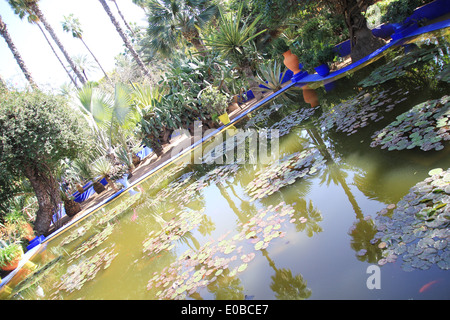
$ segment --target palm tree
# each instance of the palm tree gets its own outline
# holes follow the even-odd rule
[[[152,49],[158,52],[164,56],[168,56],[173,52],[173,48],[181,41],[184,40],[190,43],[195,47],[197,51],[204,55],[206,50],[200,37],[198,29],[202,27],[214,18],[218,16],[218,7],[209,0],[151,0],[146,3],[148,11],[148,16],[149,26],[147,30],[149,39],[147,41]]]
[[[146,11],[146,4],[147,0],[132,0],[133,3],[141,8],[145,11]]]
[[[10,36],[8,31],[7,26],[3,21],[1,15],[0,18],[0,33],[6,42],[9,48],[13,54],[15,59],[26,78],[30,84],[32,88],[37,88],[37,86],[32,77],[31,74],[25,64],[19,52],[15,46]]]
[[[146,76],[150,77],[150,73],[149,71],[131,44],[128,38],[124,32],[123,31],[118,22],[112,13],[110,9],[105,0],[99,0],[110,19],[123,41],[125,45],[130,52],[136,62],[139,66],[140,68]]]
[[[16,14],[27,13],[36,15],[39,20],[44,26],[47,31],[48,31],[52,38],[60,49],[64,56],[75,73],[82,84],[87,83],[82,74],[76,67],[74,62],[67,52],[59,39],[51,26],[47,21],[44,15],[40,9],[38,3],[39,0],[8,0],[9,4],[15,11]]]
[[[62,22],[62,26],[64,31],[72,33],[72,36],[75,38],[80,39],[83,44],[92,56],[104,74],[106,79],[110,80],[108,76],[96,57],[87,45],[83,38],[83,31],[81,27],[81,25],[78,18],[77,18],[73,16],[75,15],[71,14],[68,16],[64,16],[64,21]]]
[[[99,68],[98,67],[93,61],[89,59],[87,55],[81,55],[74,55],[73,60],[78,69],[82,72],[86,80],[89,81],[87,74],[91,72],[95,71]]]
[[[13,2],[10,1],[10,4],[15,13],[19,16],[20,19],[22,19],[26,16],[29,23],[36,25],[40,30],[55,56],[68,75],[71,81],[77,89],[78,85],[76,81],[72,76],[69,71],[66,67],[57,53],[54,47],[48,38],[45,32],[39,22],[40,22],[38,17],[32,12],[28,9],[22,5],[20,7],[19,3],[15,2],[13,7]]]

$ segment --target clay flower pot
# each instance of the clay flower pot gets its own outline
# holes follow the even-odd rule
[[[297,56],[290,51],[292,50],[289,50],[283,53],[284,59],[284,61],[283,62],[286,67],[294,73],[294,75],[300,72],[301,70],[299,67],[299,60]]]
[[[10,260],[8,264],[2,266],[1,269],[5,271],[11,271],[16,269],[17,268],[19,263],[22,258],[23,254],[23,250],[21,246],[12,260]]]

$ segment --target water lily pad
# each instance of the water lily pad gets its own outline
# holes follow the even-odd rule
[[[398,202],[391,217],[379,214],[374,220],[379,232],[370,243],[374,244],[378,243],[378,239],[382,239],[383,254],[385,263],[395,261],[397,255],[402,255],[402,267],[406,272],[414,269],[427,270],[434,264],[443,269],[447,268],[447,264],[441,261],[450,257],[450,251],[447,244],[450,235],[448,229],[450,222],[447,207],[450,200],[450,195],[444,191],[449,184],[443,177],[449,173],[450,169],[444,170],[437,168],[429,171],[430,177],[412,187],[409,193]]]
[[[402,150],[406,148],[410,149],[418,147],[424,151],[435,150],[441,150],[443,147],[442,141],[447,139],[448,131],[450,130],[450,126],[441,127],[437,127],[437,123],[450,117],[450,96],[443,96],[441,99],[429,100],[415,106],[410,110],[400,115],[392,122],[387,126],[381,130],[376,132],[372,135],[372,140],[371,147],[381,146],[383,148],[388,148],[389,151],[396,150]]]

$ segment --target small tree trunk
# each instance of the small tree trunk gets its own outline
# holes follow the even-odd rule
[[[33,166],[25,167],[25,175],[28,179],[35,192],[36,197],[38,201],[39,207],[34,225],[34,229],[37,236],[43,235],[48,232],[52,220],[53,210],[58,208],[58,206],[61,201],[60,192],[57,183],[52,174],[48,172],[44,172]]]
[[[151,145],[150,146],[155,153],[159,158],[163,153],[163,149],[159,141],[158,142],[158,138],[152,135],[147,137]]]
[[[94,181],[96,182],[93,182],[93,187],[94,191],[98,194],[102,193],[105,189],[104,185],[98,181]]]
[[[114,182],[108,177],[105,177],[105,178],[107,182],[115,192],[119,191],[117,187],[116,187]]]
[[[109,81],[110,81],[110,79],[100,63],[99,62],[95,55],[94,55],[90,49],[84,41],[83,38],[80,37],[80,39],[84,45],[96,62],[104,74],[106,79]]]
[[[372,34],[371,30],[367,28],[367,21],[361,12],[361,8],[358,4],[356,0],[349,0],[347,6],[344,11],[345,22],[349,32],[351,47],[351,58],[353,63],[370,54],[385,44],[384,40],[376,37]]]

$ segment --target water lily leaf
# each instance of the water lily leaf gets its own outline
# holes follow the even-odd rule
[[[264,245],[264,241],[259,241],[254,245],[254,249],[256,250],[260,250],[263,246]]]

